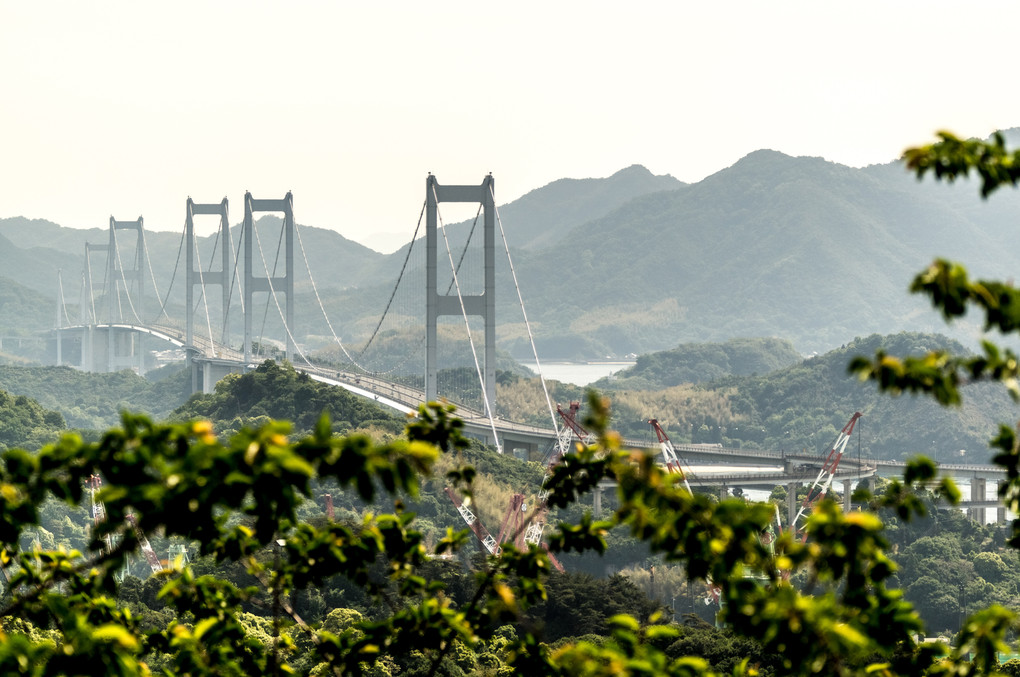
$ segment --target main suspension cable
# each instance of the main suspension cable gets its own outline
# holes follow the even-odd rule
[[[58,268],[58,283],[61,308],[65,324],[70,326],[70,320],[67,312],[66,301],[62,280],[61,272]]]
[[[147,267],[150,274],[150,279],[153,286],[153,292],[158,300],[161,296],[159,292],[148,251],[143,229],[139,227],[139,238],[141,241],[141,246],[146,267]],[[159,317],[158,315],[153,323],[158,322]],[[141,270],[137,273],[141,276]],[[171,280],[171,285],[173,284],[173,280]]]
[[[229,317],[229,310],[232,303],[232,294],[235,282],[236,280],[239,291],[242,286],[238,270],[239,264],[240,250],[243,238],[243,231],[240,233],[236,250],[233,249],[230,232],[229,222],[227,226],[228,243],[224,244],[225,248],[229,244],[234,252],[233,272],[231,276],[228,290],[226,307],[224,310],[224,318]],[[226,334],[227,327],[225,322],[221,336],[221,341],[224,345],[228,344],[229,338]],[[239,294],[239,300],[242,317],[245,312],[243,294]]]
[[[214,358],[216,355],[216,345],[213,337],[207,297],[202,264],[200,256],[200,249],[197,237],[193,237],[193,242],[198,266],[199,278],[201,290],[200,303],[204,306],[205,316],[207,323],[207,327],[210,344]],[[195,308],[189,308],[188,311],[193,314]],[[213,260],[215,257],[215,244],[212,256]],[[219,236],[218,231],[216,237],[216,242],[218,242]],[[212,259],[209,264],[212,265]]]
[[[375,328],[370,337],[361,350],[358,355],[358,359],[362,358],[370,345],[376,337],[383,322],[387,315],[400,284],[408,264],[425,212],[427,202],[423,202],[422,209],[410,244],[397,280],[389,299],[381,316]],[[349,355],[347,356],[353,363],[358,364]]]
[[[157,315],[155,323],[158,324],[160,318],[166,316],[169,323],[170,317],[166,313],[166,308],[170,294],[174,284],[178,270],[184,244],[186,231],[182,228],[182,232],[177,257],[172,275],[172,278],[166,294],[163,299],[159,315]]]
[[[92,275],[91,252],[87,246],[86,249],[86,265],[88,269],[88,277],[89,285],[88,292],[91,309],[91,324],[98,324],[98,317],[95,306],[94,290],[92,283]],[[105,272],[104,274],[104,295],[105,293]],[[107,252],[107,256],[109,257],[109,252]]]
[[[341,340],[337,335],[322,303],[310,266],[298,225],[295,220],[294,226],[305,267],[309,276],[315,297],[328,327],[334,340],[351,362],[354,363],[354,360],[348,352]]]
[[[106,264],[104,267],[103,290],[102,297],[108,299],[108,286],[110,275],[110,270],[112,267],[112,263],[110,257],[114,255],[109,251],[109,247],[107,247],[107,257]],[[93,316],[95,321],[98,325],[99,320],[94,305],[94,300],[93,302]],[[108,318],[108,322],[113,323],[113,317]],[[106,304],[110,306],[109,299]]]
[[[272,272],[270,273],[262,248],[260,239],[257,229],[257,225],[254,221],[251,228],[255,233],[257,244],[258,242],[260,256],[263,261],[264,269],[268,278],[270,279],[275,276],[278,268],[279,259],[282,249],[286,225],[285,221],[281,221],[281,226],[276,255]],[[260,357],[264,355],[264,336],[269,307],[269,298],[267,297],[263,318],[259,332],[259,350],[257,354]],[[269,284],[271,291],[273,287],[270,280]],[[275,291],[272,296],[275,302]],[[286,320],[282,321],[286,326]]]

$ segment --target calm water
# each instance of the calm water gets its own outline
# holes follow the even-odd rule
[[[542,373],[545,378],[581,386],[587,385],[601,378],[633,366],[633,362],[607,364],[599,363],[593,364],[581,363],[543,362],[541,366]],[[537,374],[539,369],[535,363],[523,362],[521,363]]]

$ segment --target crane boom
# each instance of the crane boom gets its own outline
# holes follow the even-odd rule
[[[475,514],[460,499],[449,487],[445,487],[444,491],[454,504],[462,518],[488,552],[492,555],[498,555],[500,551],[499,545],[497,541],[480,522]]]
[[[653,428],[657,436],[661,448],[664,461],[667,467],[671,473],[679,474],[687,491],[692,493],[686,474],[683,469],[683,463],[676,451],[674,446],[657,420],[658,419],[651,419],[647,421]]]
[[[566,412],[558,403],[557,412],[563,422],[563,428],[558,432],[556,449],[557,455],[547,466],[540,490],[537,497],[537,504],[535,512],[525,534],[525,543],[540,545],[542,542],[548,509],[547,503],[549,492],[545,485],[555,467],[563,456],[569,452],[571,443],[575,435],[582,444],[589,445],[595,441],[595,435],[587,431],[575,418],[580,407],[580,402],[571,402]]]
[[[828,454],[824,463],[806,496],[790,527],[800,533],[803,529],[801,522],[803,516],[807,513],[824,497],[831,485],[840,461],[856,423],[862,414],[856,411],[848,422],[839,433]]]

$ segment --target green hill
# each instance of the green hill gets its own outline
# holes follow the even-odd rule
[[[964,406],[944,409],[927,398],[880,395],[873,384],[861,382],[847,373],[847,366],[854,355],[873,356],[878,347],[897,355],[920,355],[932,349],[948,349],[962,354],[967,349],[945,336],[915,333],[902,333],[890,336],[875,335],[857,339],[837,349],[766,374],[727,376],[711,383],[681,385],[638,391],[611,382],[605,391],[613,403],[614,425],[630,439],[653,440],[648,418],[658,419],[674,442],[721,443],[727,446],[759,448],[771,451],[823,453],[855,411],[863,413],[851,449],[868,457],[899,460],[920,453],[946,460],[963,458],[968,463],[987,463],[992,455],[987,442],[996,434],[998,422],[1016,419],[1016,407],[1005,391],[992,384],[971,384],[964,389]]]
[[[50,329],[54,326],[55,297],[49,297],[8,277],[0,277],[0,335],[9,336]]]
[[[768,373],[802,361],[802,356],[796,352],[789,341],[778,339],[733,339],[721,344],[685,344],[670,350],[639,356],[634,366],[591,384],[594,389],[611,388],[615,390],[643,390],[716,380],[730,375],[747,376]]]
[[[48,367],[0,366],[0,388],[13,394],[32,398],[45,407],[59,412],[70,428],[84,430],[98,430],[119,425],[121,410],[147,414],[156,419],[166,418],[169,412],[187,399],[191,383],[190,372],[182,369],[158,381],[151,381],[130,371],[103,374],[82,372],[68,367]]]
[[[279,365],[270,359],[248,373],[229,375],[218,383],[213,394],[194,394],[187,402],[173,411],[171,417],[177,420],[202,418],[211,420],[220,433],[229,434],[245,426],[254,427],[273,419],[291,421],[297,434],[307,434],[313,431],[323,411],[329,414],[335,430],[346,434],[355,429],[375,426],[392,435],[396,435],[403,431],[404,420],[378,405],[338,387],[329,386],[313,380],[306,374],[296,372],[290,364]]]

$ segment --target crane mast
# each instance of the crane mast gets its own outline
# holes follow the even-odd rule
[[[500,550],[498,542],[477,518],[473,511],[461,501],[459,497],[447,486],[444,491],[454,504],[462,518],[488,552],[492,555],[498,555]]]

